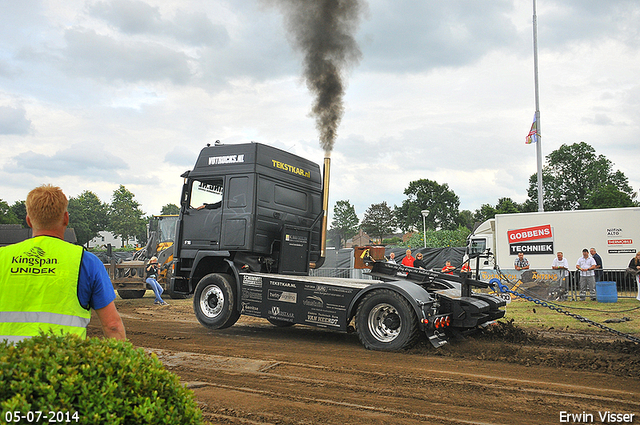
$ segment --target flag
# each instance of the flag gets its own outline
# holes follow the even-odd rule
[[[534,113],[534,116],[532,125],[525,142],[527,144],[535,143],[538,141],[539,133],[538,135],[537,124],[537,114]]]

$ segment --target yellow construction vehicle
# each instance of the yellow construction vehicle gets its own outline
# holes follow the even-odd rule
[[[114,287],[122,299],[142,298],[147,290],[145,266],[149,259],[154,256],[158,258],[158,262],[161,266],[156,280],[166,289],[170,270],[170,265],[173,260],[173,246],[178,215],[153,215],[150,220],[148,226],[148,241],[145,247],[135,252],[132,260],[105,265],[110,275]],[[169,297],[176,298],[172,293],[168,293]],[[178,295],[177,298],[184,298],[184,295]]]

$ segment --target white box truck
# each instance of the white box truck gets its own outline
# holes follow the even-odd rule
[[[512,269],[518,252],[522,251],[529,262],[531,269],[550,269],[557,252],[562,251],[567,259],[571,270],[575,269],[576,260],[582,255],[582,249],[594,247],[603,260],[603,270],[624,270],[628,265],[630,260],[640,248],[640,207],[563,211],[508,214],[501,214],[480,224],[468,239],[468,253],[486,253],[488,249],[494,254],[495,260],[502,269]],[[493,269],[493,262],[485,259],[480,263],[480,269]]]

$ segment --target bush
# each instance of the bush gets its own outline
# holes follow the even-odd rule
[[[82,338],[72,335],[55,336],[50,334],[27,339],[13,345],[0,341],[0,411],[3,415],[0,422],[6,421],[8,412],[42,412],[41,421],[30,420],[29,423],[48,423],[51,413],[66,412],[63,422],[88,424],[202,424],[202,414],[197,406],[192,392],[181,385],[178,376],[166,370],[154,354],[148,356],[142,348],[135,349],[131,343],[114,339]]]
[[[403,241],[402,238],[398,237],[391,237],[393,238],[383,239],[382,243],[386,246],[390,245],[395,246],[401,246]]]

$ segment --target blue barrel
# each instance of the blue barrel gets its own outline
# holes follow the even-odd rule
[[[596,293],[597,301],[603,303],[616,303],[618,299],[617,289],[616,286],[616,282],[606,281],[596,282]]]

